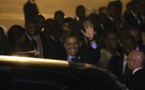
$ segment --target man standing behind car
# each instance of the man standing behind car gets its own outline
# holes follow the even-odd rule
[[[18,49],[17,55],[20,55],[24,53],[27,54],[26,56],[34,57],[38,57],[40,53],[37,48],[37,44],[36,40],[33,39],[34,35],[35,35],[34,30],[35,32],[35,22],[33,21],[29,21],[31,22],[27,22],[25,25],[26,32],[22,35],[18,41],[17,46],[17,51]],[[28,55],[30,54],[31,54],[33,55]]]
[[[85,24],[84,22],[85,29],[86,31],[84,32],[83,30],[82,32],[84,35],[85,36],[91,41],[89,42],[91,46],[91,48],[90,46],[91,50],[86,52],[80,53],[79,50],[81,46],[81,41],[79,37],[75,34],[70,34],[66,37],[64,41],[64,45],[66,50],[67,55],[66,56],[64,59],[66,60],[66,59],[70,62],[74,61],[77,62],[88,63],[96,65],[100,59],[100,51],[98,47],[97,48],[97,44],[95,40],[94,39],[94,33],[93,26],[88,20]]]
[[[23,9],[24,11],[25,23],[28,22],[32,21],[33,20],[35,16],[39,14],[39,11],[37,6],[35,2],[35,0],[28,0],[24,5]]]

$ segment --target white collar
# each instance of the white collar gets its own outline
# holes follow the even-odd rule
[[[76,16],[76,20],[79,21],[80,20],[79,17]]]
[[[137,46],[136,50],[139,50],[139,46]]]
[[[111,21],[115,20],[112,18],[114,17],[108,16]]]
[[[127,57],[127,55],[125,53],[124,56],[125,60]]]
[[[144,67],[139,67],[141,68],[135,68],[137,69],[133,70],[132,75],[137,71],[143,68]]]
[[[135,17],[137,17],[137,15],[131,10],[132,15]]]
[[[32,37],[28,34],[26,32],[26,34],[30,41],[32,40]]]
[[[56,41],[54,37],[51,35],[51,37],[50,35],[51,39],[54,39],[52,40]]]
[[[123,63],[123,74],[124,74],[127,63],[127,59],[126,61],[127,55],[124,54]]]
[[[137,15],[131,10],[132,15],[138,20],[139,19]]]

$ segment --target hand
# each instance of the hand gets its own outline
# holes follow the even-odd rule
[[[81,32],[90,40],[92,40],[94,37],[95,31],[94,33],[93,24],[90,23],[90,21],[86,21],[84,24],[85,29],[85,33],[82,29]]]
[[[34,53],[35,57],[36,56],[40,55],[40,52],[36,50],[31,50],[33,51],[28,51],[28,53]]]

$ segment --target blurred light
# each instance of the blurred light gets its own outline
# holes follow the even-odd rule
[[[55,63],[60,64],[66,65],[64,64],[68,65],[68,62],[66,61],[61,60],[49,59],[35,58],[24,57],[14,56],[0,56],[0,63],[1,61],[12,62],[17,62],[28,63],[32,63],[43,64],[41,65],[49,63],[48,64],[54,63],[55,65]]]

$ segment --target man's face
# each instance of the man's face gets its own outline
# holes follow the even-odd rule
[[[75,37],[68,37],[65,41],[64,45],[66,50],[69,55],[74,56],[76,55],[80,47],[80,43],[78,39]]]
[[[141,6],[137,4],[135,6],[134,4],[133,10],[136,14],[140,14],[141,10]]]
[[[123,48],[124,53],[127,55],[133,50],[137,49],[135,48],[137,47],[135,42],[129,39],[128,39],[124,41]]]
[[[137,42],[139,40],[140,36],[139,37],[139,32],[138,31],[140,30],[133,29],[129,31],[129,35],[134,37],[136,40]]]
[[[34,33],[35,31],[35,24],[31,22],[27,24],[26,27],[27,33],[32,36],[36,33]]]
[[[135,53],[131,52],[130,52],[127,58],[128,64],[128,66],[129,70],[133,71],[134,69],[134,68],[136,61],[137,58]]]
[[[80,19],[80,17],[84,17],[85,15],[85,8],[81,8],[83,7],[79,8],[76,10],[76,14]]]
[[[108,11],[110,16],[115,17],[116,17],[117,13],[116,7],[112,7],[114,6],[110,7],[109,7]]]

